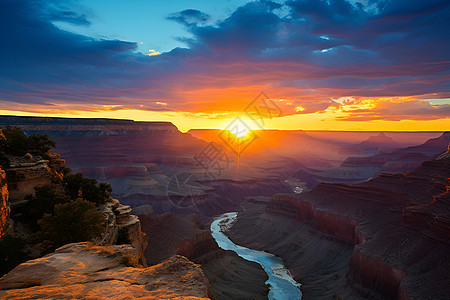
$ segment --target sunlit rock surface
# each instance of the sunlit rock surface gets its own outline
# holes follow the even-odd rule
[[[5,172],[1,169],[0,170],[0,238],[4,235],[9,215],[10,211],[10,204],[8,198],[8,191]]]
[[[146,268],[140,267],[134,259],[135,255],[133,247],[126,245],[120,245],[101,247],[85,243],[67,244],[54,252],[41,258],[25,262],[0,279],[0,298],[19,299],[39,299],[43,298],[62,299],[130,299],[140,298],[153,299],[206,299],[212,296],[208,283],[200,267],[181,256],[174,256],[156,265]]]
[[[14,205],[20,203],[26,195],[35,193],[34,187],[50,184],[54,175],[50,168],[49,169],[48,161],[38,157],[30,159],[19,157],[8,156],[8,163],[3,167],[8,179],[8,185],[10,202]]]

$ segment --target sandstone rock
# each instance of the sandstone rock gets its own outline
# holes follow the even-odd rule
[[[159,264],[146,268],[136,267],[129,255],[135,250],[128,245],[100,247],[85,243],[74,243],[59,248],[55,252],[40,258],[23,263],[4,276],[0,280],[0,298],[19,299],[131,299],[139,298],[152,299],[206,299],[212,296],[208,283],[200,267],[181,256],[174,256]]]
[[[8,179],[9,198],[12,205],[20,203],[23,199],[25,195],[35,193],[34,187],[49,184],[55,174],[50,169],[48,165],[48,161],[38,157],[30,159],[22,157],[16,157],[8,156],[9,161],[8,165],[3,167]]]
[[[131,208],[128,206],[120,204],[118,200],[113,199],[111,202],[108,202],[100,207],[100,211],[106,216],[106,228],[105,233],[102,238],[98,243],[101,245],[111,245],[119,243],[122,244],[131,244],[135,249],[136,258],[140,264],[146,266],[147,264],[144,254],[148,244],[148,239],[145,233],[141,232],[141,226],[139,218],[135,215],[131,215]]]
[[[8,198],[8,194],[9,194],[6,181],[6,176],[5,172],[1,169],[0,170],[0,238],[4,235],[9,215],[10,211],[10,204]],[[1,130],[0,133],[1,135]]]

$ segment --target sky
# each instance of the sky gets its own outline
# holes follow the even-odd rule
[[[194,128],[226,128],[234,118],[240,117],[255,129],[261,129],[261,124],[254,123],[246,112],[262,92],[278,113],[266,117],[264,128],[319,130],[450,130],[450,2],[446,0],[302,0],[255,1],[233,0],[216,1],[198,0],[187,1],[111,0],[0,0],[0,24],[3,29],[0,35],[0,114],[75,117],[102,117],[154,121],[172,121],[182,132]]]

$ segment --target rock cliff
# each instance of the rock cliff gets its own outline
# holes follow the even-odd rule
[[[8,198],[9,191],[8,193],[8,191],[5,172],[0,168],[0,239],[5,233],[10,211],[10,204]]]
[[[350,279],[359,286],[376,291],[388,297],[410,298],[436,296],[443,291],[441,285],[449,286],[448,278],[442,268],[449,268],[449,228],[450,202],[448,197],[450,170],[450,162],[442,161],[425,162],[421,167],[406,175],[384,175],[358,186],[318,186],[315,191],[300,197],[299,202],[311,203],[311,219],[315,227],[324,232],[341,238],[355,246],[350,263]],[[429,269],[425,273],[424,268]]]
[[[105,232],[91,242],[68,244],[45,256],[16,265],[26,259],[42,256],[43,251],[48,251],[43,243],[35,243],[33,233],[23,221],[22,211],[27,205],[22,205],[25,195],[34,193],[34,187],[51,183],[62,190],[62,171],[65,167],[64,162],[58,155],[50,151],[47,160],[29,154],[24,157],[0,153],[1,165],[5,170],[0,169],[0,237],[4,234],[4,230],[10,210],[8,195],[9,192],[14,205],[15,215],[14,224],[9,232],[12,238],[20,241],[27,245],[14,248],[7,252],[26,251],[28,256],[13,262],[4,272],[16,267],[0,279],[0,298],[27,299],[57,298],[86,299],[111,298],[120,299],[140,298],[163,299],[201,299],[214,297],[209,284],[200,267],[182,256],[170,256],[149,268],[144,254],[148,244],[148,237],[141,230],[141,223],[138,217],[132,214],[130,206],[123,205],[117,200],[111,199],[96,207],[105,217]],[[9,259],[9,254],[2,258]],[[7,178],[9,185],[5,185]],[[157,130],[169,130],[165,128]]]
[[[52,179],[55,175],[49,167],[49,161],[38,157],[29,159],[25,158],[8,156],[8,163],[3,166],[5,172],[8,180],[8,186],[11,204],[14,205],[21,203],[24,197],[28,194],[34,195],[35,191],[33,187],[45,185],[51,183]]]
[[[120,135],[128,133],[149,132],[179,132],[175,125],[169,122],[137,122],[130,120],[106,119],[97,118],[93,119],[79,118],[29,117],[7,116],[0,116],[0,126],[19,126],[26,132],[30,134],[38,133],[39,134],[48,134],[53,137],[66,136],[92,136],[115,135]]]
[[[134,248],[127,245],[119,245],[102,247],[84,243],[67,244],[54,252],[41,258],[29,261],[20,265],[0,279],[0,298],[29,299],[49,298],[54,299],[105,299],[133,299],[137,298],[158,299],[207,299],[213,296],[210,290],[209,285],[199,266],[180,256],[174,256],[156,265],[145,268],[140,267],[132,258],[134,254]]]
[[[130,206],[122,205],[118,200],[114,200],[105,204],[100,207],[101,212],[106,216],[106,228],[105,233],[102,238],[98,243],[100,245],[131,244],[134,248],[136,257],[139,263],[144,266],[148,266],[144,254],[148,244],[148,237],[141,230],[141,224],[139,218],[135,215],[131,215],[131,210]]]

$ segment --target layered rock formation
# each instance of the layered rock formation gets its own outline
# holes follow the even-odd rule
[[[39,157],[30,159],[26,158],[8,156],[8,163],[3,167],[6,173],[8,180],[8,187],[10,195],[10,201],[12,205],[20,204],[25,196],[29,194],[34,195],[35,192],[34,187],[50,184],[55,175],[49,167],[49,161]]]
[[[308,288],[314,283],[314,277],[318,268],[322,268],[322,278],[329,276],[337,276],[336,281],[341,283],[341,287],[333,289],[328,285],[328,290],[333,290],[336,296],[349,297],[346,282],[348,278],[354,292],[363,297],[410,299],[437,299],[450,292],[450,280],[448,274],[450,267],[450,238],[449,234],[450,206],[449,194],[450,186],[450,162],[446,159],[448,152],[438,156],[443,159],[426,162],[419,168],[407,174],[383,174],[369,181],[357,185],[341,184],[320,184],[312,191],[298,195],[276,195],[266,204],[266,213],[253,218],[247,211],[243,212],[242,219],[232,227],[231,236],[236,242],[270,251],[286,260],[287,265],[299,281],[305,283],[304,295],[321,295]],[[303,259],[310,254],[311,249],[328,264],[322,265],[318,262],[311,274],[307,274],[308,262]],[[328,243],[328,250],[337,251],[334,256],[319,249]],[[280,224],[276,230],[266,231],[267,224]],[[311,234],[320,237],[316,244],[311,244]],[[248,223],[256,225],[250,231]],[[298,261],[305,262],[304,269]],[[309,228],[309,232],[304,232],[304,228]],[[253,234],[252,238],[243,239]],[[287,218],[292,221],[281,221]]]
[[[105,233],[102,238],[98,243],[100,245],[131,244],[135,250],[135,254],[140,265],[146,266],[147,264],[144,254],[148,244],[148,237],[141,230],[141,224],[139,218],[135,215],[131,215],[131,210],[130,206],[122,205],[118,200],[114,200],[105,204],[100,208],[101,212],[106,216],[106,228]]]
[[[450,132],[444,132],[441,136],[431,139],[420,145],[402,148],[392,151],[387,151],[388,148],[374,155],[352,156],[346,158],[339,167],[335,168],[317,169],[302,169],[296,172],[294,176],[307,182],[311,189],[321,182],[328,182],[332,183],[336,182],[357,183],[364,181],[377,175],[383,172],[389,172],[393,173],[410,171],[418,167],[424,162],[432,159],[442,152],[447,146],[450,141]]]
[[[141,267],[135,262],[136,255],[134,248],[127,245],[121,245],[101,247],[85,243],[76,243],[63,246],[52,253],[43,257],[22,264],[0,279],[0,298],[19,299],[39,299],[43,298],[60,299],[104,299],[133,299],[137,298],[164,299],[207,299],[213,296],[210,290],[209,285],[199,266],[180,256],[175,256],[159,264],[146,268]]]
[[[8,197],[9,194],[6,179],[6,175],[4,171],[0,168],[0,239],[5,233],[10,212],[10,205]]]
[[[48,134],[53,137],[66,136],[91,136],[114,135],[119,135],[127,133],[152,132],[163,132],[174,133],[179,131],[171,122],[137,122],[130,120],[106,119],[97,118],[93,119],[79,118],[58,118],[50,117],[48,118],[38,117],[2,116],[0,116],[0,126],[19,126],[26,132],[30,134]]]

